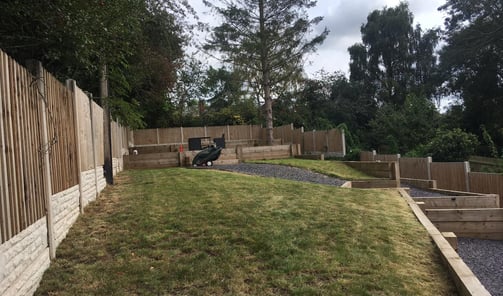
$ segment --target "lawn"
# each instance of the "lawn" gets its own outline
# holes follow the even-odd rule
[[[88,206],[57,250],[57,258],[45,274],[36,295],[454,295],[455,291],[426,232],[416,220],[398,193],[390,190],[366,190],[350,189],[203,169],[172,168],[174,169],[125,171],[116,178],[116,185],[108,187],[97,201]]]

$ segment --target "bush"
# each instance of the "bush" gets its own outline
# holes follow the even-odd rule
[[[479,143],[476,136],[473,134],[465,132],[458,128],[451,130],[439,130],[433,140],[428,144],[427,151],[432,157],[434,161],[444,161],[449,162],[460,161],[464,161],[468,160],[469,156],[474,154]]]
[[[345,156],[344,155],[344,160],[349,161],[359,161],[360,159],[360,155],[361,149],[357,148],[353,148],[348,151],[347,152]]]

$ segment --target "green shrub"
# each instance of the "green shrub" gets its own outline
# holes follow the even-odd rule
[[[465,132],[458,128],[451,130],[439,130],[433,140],[428,145],[427,151],[432,157],[434,161],[444,161],[449,162],[460,161],[464,161],[468,160],[469,156],[474,154],[479,143],[476,136],[473,134]]]

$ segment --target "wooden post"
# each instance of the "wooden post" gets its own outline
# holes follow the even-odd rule
[[[77,167],[78,171],[79,189],[79,204],[80,214],[84,213],[83,194],[83,182],[82,175],[81,160],[81,156],[80,141],[81,143],[80,134],[80,130],[78,116],[78,102],[76,92],[76,81],[69,78],[66,82],[66,87],[71,90],[74,103],[74,117],[76,130],[75,133],[75,141],[77,146],[76,155]]]
[[[49,155],[49,151],[43,151],[43,167],[45,178],[45,198],[46,215],[47,225],[47,230],[49,254],[51,260],[55,258],[56,254],[55,250],[55,246],[53,218],[53,214],[51,201],[52,193],[52,186],[51,171]],[[47,109],[49,108],[46,98],[46,92],[43,74],[43,68],[40,61],[30,61],[26,64],[37,80],[38,91],[42,101],[43,101],[41,113],[42,121],[42,139],[43,145],[49,145],[48,134]]]
[[[184,142],[184,138],[183,127],[180,127],[181,141],[183,145]]]
[[[108,87],[107,68],[105,64],[102,69],[100,83],[100,95],[103,105],[103,113],[104,135],[104,173],[107,184],[113,184],[113,167],[112,158],[111,135],[111,120],[108,102],[106,102],[106,98],[108,98]]]
[[[426,207],[425,202],[419,201],[417,202],[416,203],[420,209],[424,212],[425,212]]]
[[[453,232],[442,232],[442,234],[444,237],[449,243],[456,252],[458,251],[458,240],[456,234]]]
[[[159,128],[156,128],[156,142],[158,146],[160,143]]]

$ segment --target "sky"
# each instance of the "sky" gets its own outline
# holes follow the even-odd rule
[[[381,9],[384,7],[393,7],[399,4],[400,0],[318,0],[316,7],[310,9],[308,12],[311,17],[323,16],[323,20],[314,30],[320,32],[326,27],[330,32],[324,43],[320,46],[316,52],[308,56],[305,65],[305,70],[308,76],[312,76],[317,72],[321,70],[331,73],[339,70],[348,75],[349,69],[349,55],[347,49],[352,45],[361,41],[360,26],[364,24],[369,13],[377,9]],[[437,8],[444,4],[446,0],[408,0],[409,8],[414,16],[414,26],[419,23],[423,30],[440,27],[442,26],[445,16],[443,12],[439,12]],[[201,21],[210,23],[210,25],[217,25],[215,16],[207,13],[208,9],[204,5],[201,0],[190,0],[190,5],[197,11]]]

